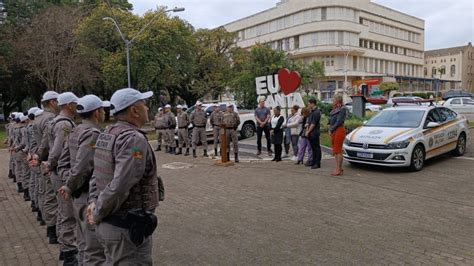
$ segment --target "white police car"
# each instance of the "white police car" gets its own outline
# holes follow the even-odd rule
[[[395,167],[409,167],[417,172],[423,168],[425,160],[451,151],[456,157],[464,154],[469,133],[467,120],[449,108],[434,106],[398,106],[385,109],[371,119],[362,126],[356,129],[346,136],[343,147],[344,157],[347,162]]]

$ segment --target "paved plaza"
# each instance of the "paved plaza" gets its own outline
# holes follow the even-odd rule
[[[344,176],[330,177],[335,162],[327,155],[320,170],[312,170],[288,160],[278,163],[255,159],[249,153],[242,163],[226,168],[215,165],[213,160],[201,157],[197,158],[168,155],[161,152],[157,153],[159,175],[163,177],[166,188],[166,198],[157,211],[160,221],[154,236],[154,262],[158,265],[224,265],[235,264],[246,265],[357,264],[441,264],[474,265],[474,146],[472,140],[466,157],[443,156],[430,161],[422,171],[415,173],[400,169],[346,166]],[[0,154],[0,265],[57,265],[58,246],[47,245],[44,226],[39,226],[27,203],[15,191],[15,185],[7,179],[8,153],[3,149]]]

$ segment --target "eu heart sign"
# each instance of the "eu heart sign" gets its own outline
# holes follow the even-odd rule
[[[301,83],[301,77],[299,73],[295,71],[290,71],[285,68],[278,70],[278,74],[258,77],[255,79],[256,85],[256,92],[258,96],[266,96],[266,105],[273,108],[274,107],[279,106],[283,108],[291,107],[295,105],[299,105],[300,107],[304,107],[304,103],[301,94],[298,92],[296,92]]]

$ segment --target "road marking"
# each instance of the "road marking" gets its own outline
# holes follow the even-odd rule
[[[474,157],[455,157],[453,158],[459,159],[470,160],[474,161]]]

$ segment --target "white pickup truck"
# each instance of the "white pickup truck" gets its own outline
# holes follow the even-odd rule
[[[237,129],[242,139],[249,138],[255,134],[256,130],[256,123],[254,113],[254,111],[248,110],[237,110],[237,106],[234,102],[234,109],[239,115],[241,123],[239,125]],[[203,103],[202,108],[206,114],[208,118],[212,112],[214,108],[214,103]],[[213,139],[212,127],[208,119],[208,122],[206,128],[206,133],[209,141]],[[226,111],[227,102],[221,102],[217,104],[219,104],[221,111]],[[194,105],[185,111],[190,115],[194,111],[195,107]]]

